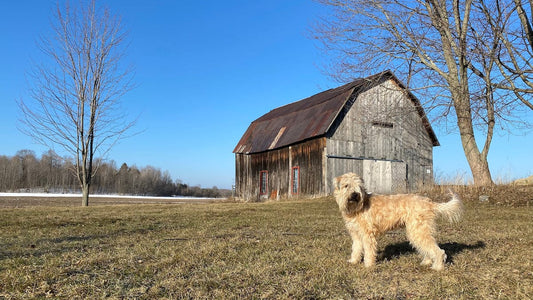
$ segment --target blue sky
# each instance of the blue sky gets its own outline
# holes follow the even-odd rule
[[[125,60],[135,67],[137,87],[122,98],[123,104],[132,118],[140,116],[135,129],[141,133],[120,142],[109,154],[108,159],[120,164],[143,166],[149,165],[169,171],[173,178],[189,184],[209,187],[230,188],[234,181],[234,157],[232,150],[252,120],[274,108],[309,96],[340,84],[327,77],[320,69],[329,61],[317,48],[315,42],[309,38],[309,30],[318,17],[324,14],[323,7],[311,0],[279,0],[257,1],[244,0],[212,1],[181,0],[177,1],[117,1],[102,1],[115,13],[120,15],[129,34],[130,45]],[[40,55],[35,43],[39,36],[49,33],[52,13],[56,1],[22,1],[3,1],[0,5],[0,35],[3,41],[0,51],[0,154],[10,156],[22,149],[32,149],[39,155],[47,149],[35,143],[17,130],[19,113],[16,99],[28,99],[26,74]],[[533,161],[530,156],[533,145],[531,132],[499,132],[493,143],[489,158],[494,180],[509,180],[533,174]],[[457,175],[468,177],[470,173],[457,135],[435,127],[441,146],[434,148],[435,173],[438,177],[451,178]]]

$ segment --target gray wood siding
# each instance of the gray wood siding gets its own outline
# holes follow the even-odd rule
[[[406,170],[407,186],[408,190],[414,190],[421,184],[432,183],[433,174],[432,157],[432,142],[413,103],[401,88],[396,85],[394,81],[390,80],[361,94],[355,102],[335,131],[327,141],[326,152],[328,156],[363,158],[379,161],[401,161],[407,164]],[[350,161],[349,159],[328,159],[328,177],[331,179],[348,171],[363,174],[363,166],[361,160]],[[329,182],[327,190],[331,192]]]
[[[326,142],[324,138],[318,138],[295,145],[275,150],[268,151],[260,153],[246,154],[236,154],[236,193],[239,198],[248,201],[257,201],[265,199],[271,199],[291,197],[325,195],[323,180],[323,150]],[[291,190],[292,168],[299,167],[299,181],[298,194],[293,194]],[[260,186],[260,171],[268,171],[268,185],[266,195],[260,195],[259,184]]]

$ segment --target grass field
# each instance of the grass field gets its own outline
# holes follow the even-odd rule
[[[102,205],[85,208],[75,207],[42,206],[0,209],[0,299],[50,298],[106,298],[151,299],[158,298],[179,299],[184,298],[229,299],[233,298],[310,299],[533,299],[533,210],[528,199],[516,205],[494,201],[480,204],[474,196],[465,194],[466,210],[463,221],[455,225],[439,222],[438,242],[449,256],[445,271],[436,272],[419,265],[420,259],[407,242],[403,231],[392,232],[379,238],[379,256],[377,265],[372,269],[346,264],[351,244],[333,198],[312,199],[288,202],[248,203]]]

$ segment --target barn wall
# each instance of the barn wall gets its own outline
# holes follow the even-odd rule
[[[299,196],[306,195],[314,195],[316,196],[325,194],[323,179],[324,178],[323,169],[324,149],[326,144],[326,138],[318,138],[313,140],[299,144],[290,147],[291,157],[291,163],[290,168],[298,166],[300,170],[300,191]]]
[[[392,163],[397,162],[405,162],[405,189],[414,190],[422,184],[433,183],[432,148],[432,142],[413,103],[401,88],[393,81],[389,80],[380,85],[360,94],[342,121],[338,125],[327,142],[328,170],[328,191],[332,192],[329,180],[350,170],[361,175],[369,170],[363,170],[363,160],[335,159],[330,157],[351,157]],[[376,189],[380,192],[391,190],[390,187],[381,187],[375,182]],[[397,164],[390,170],[401,170],[402,166]],[[390,176],[397,182],[397,175],[391,173]],[[395,174],[402,174],[400,171]]]
[[[236,153],[236,193],[238,197],[248,201],[257,201],[269,198],[271,199],[314,195],[320,195],[324,194],[323,181],[324,175],[322,166],[323,166],[324,147],[326,143],[325,138],[318,138],[309,141],[283,148],[259,153],[245,154]],[[300,176],[299,183],[299,194],[292,194],[291,189],[291,173],[293,167],[298,167]],[[268,189],[266,195],[260,195],[260,171],[268,171]]]
[[[349,172],[354,172],[358,174],[363,174],[363,160],[345,158],[327,157],[327,178],[325,183],[326,187],[326,191],[329,193],[333,193],[333,178]],[[327,145],[327,152],[330,153],[331,149]],[[328,145],[330,141],[328,139]]]
[[[236,162],[235,170],[236,174],[235,175],[235,193],[236,197],[246,199],[250,199],[252,190],[251,189],[251,183],[253,179],[252,177],[250,160],[250,156],[242,153],[235,153],[235,164]]]

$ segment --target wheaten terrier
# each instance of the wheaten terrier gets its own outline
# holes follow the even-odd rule
[[[446,203],[433,203],[429,198],[411,194],[391,195],[372,195],[366,193],[363,180],[357,175],[353,173],[347,173],[334,179],[334,196],[341,212],[349,233],[353,241],[350,263],[359,263],[364,253],[364,265],[369,268],[375,264],[377,248],[376,243],[377,236],[387,231],[402,227],[406,228],[407,236],[410,242],[423,257],[422,265],[431,265],[433,270],[443,270],[446,259],[445,252],[439,248],[433,236],[435,229],[435,218],[440,215],[446,218],[451,222],[459,221],[463,210],[461,201],[452,192],[452,199]]]

